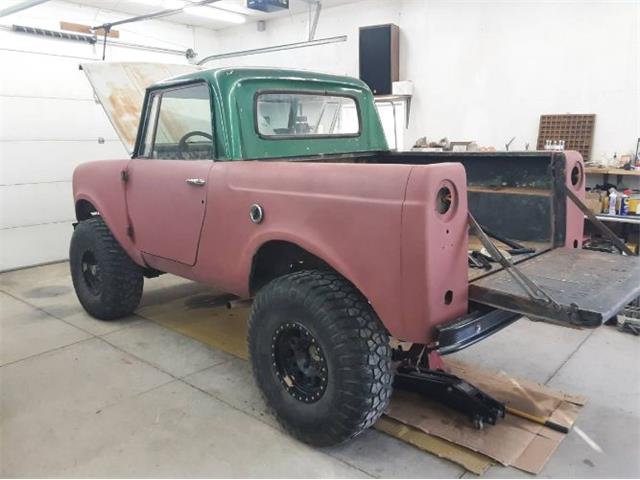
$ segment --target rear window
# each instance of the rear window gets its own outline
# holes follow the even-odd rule
[[[357,136],[360,132],[360,122],[356,100],[347,96],[292,92],[279,92],[277,93],[264,93],[258,94],[256,104],[256,127],[259,134],[264,137],[290,137],[336,136]]]

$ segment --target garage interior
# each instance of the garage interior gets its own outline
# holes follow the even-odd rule
[[[0,230],[0,474],[4,477],[237,477],[518,478],[640,478],[640,297],[630,295],[640,289],[640,1],[604,1],[392,0],[7,0],[0,5]],[[329,75],[361,79],[369,90],[388,150],[371,159],[357,151],[346,160],[321,151],[326,168],[348,162],[353,168],[428,169],[443,161],[464,165],[469,209],[482,225],[471,224],[468,248],[460,251],[471,304],[509,312],[500,325],[446,351],[441,329],[440,357],[423,348],[427,367],[441,366],[506,404],[506,416],[478,427],[461,411],[396,387],[383,417],[354,438],[336,446],[311,446],[291,436],[273,414],[252,374],[246,337],[253,299],[147,266],[140,305],[123,319],[98,320],[83,308],[74,289],[69,260],[74,224],[102,213],[79,210],[74,201],[73,170],[87,162],[134,158],[145,88],[175,74],[264,66],[261,76],[297,70]],[[529,276],[535,262],[555,255],[557,260],[530,278],[580,284],[574,299],[580,314],[603,314],[595,329],[567,323],[557,309],[555,318],[530,319],[539,307]],[[550,181],[559,160],[573,161],[574,150],[582,156],[559,187]],[[583,274],[592,284],[564,276],[581,255],[596,259]],[[100,77],[102,64],[132,62],[127,75]],[[263,208],[257,203],[242,210],[245,223],[262,224]],[[580,197],[557,206],[553,200],[572,184],[583,189]],[[492,183],[494,170],[526,178],[528,183]],[[558,234],[556,212],[580,221]],[[311,212],[299,229],[300,236],[316,221]],[[402,338],[390,340],[395,351],[408,352]],[[455,272],[451,269],[436,278],[444,284]],[[308,129],[307,117],[297,112],[296,122]],[[359,105],[357,119],[364,124],[367,112]],[[444,304],[459,301],[448,289]],[[496,298],[496,278],[504,285]]]

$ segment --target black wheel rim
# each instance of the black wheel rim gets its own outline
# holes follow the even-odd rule
[[[273,335],[272,342],[272,360],[276,375],[284,388],[291,396],[300,401],[307,403],[313,403],[319,400],[326,390],[328,375],[327,363],[323,352],[318,342],[308,329],[299,323],[287,323],[280,326]]]
[[[102,280],[101,272],[94,253],[90,251],[85,251],[82,256],[81,265],[82,275],[86,285],[92,294],[97,295],[101,292]]]

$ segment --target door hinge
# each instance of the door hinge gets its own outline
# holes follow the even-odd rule
[[[129,179],[129,174],[127,169],[121,171],[121,180],[126,183]]]

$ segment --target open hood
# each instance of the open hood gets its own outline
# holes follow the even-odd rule
[[[147,87],[165,79],[183,74],[201,70],[200,66],[188,65],[136,62],[93,62],[80,65],[92,86],[97,99],[101,104],[124,146],[129,154],[133,153],[145,91]]]

